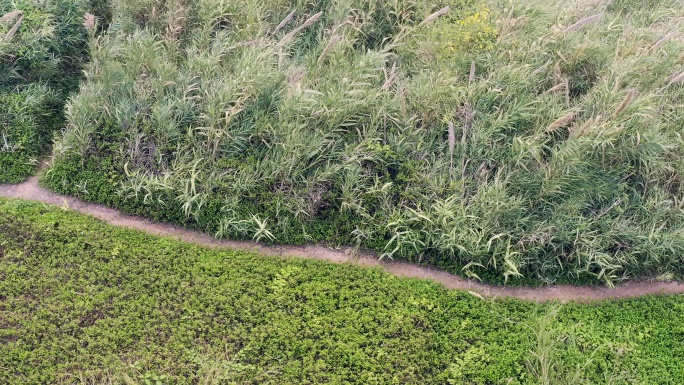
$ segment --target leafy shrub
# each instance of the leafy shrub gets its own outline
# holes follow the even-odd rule
[[[494,25],[489,8],[481,4],[474,6],[468,6],[453,12],[449,12],[431,23],[418,27],[416,31],[407,38],[405,43],[399,51],[405,65],[413,68],[424,70],[424,66],[430,67],[435,62],[444,67],[449,62],[457,62],[469,58],[477,57],[475,54],[485,52],[493,48],[496,38],[497,32]]]

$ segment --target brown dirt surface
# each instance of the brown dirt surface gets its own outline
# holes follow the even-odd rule
[[[477,296],[492,298],[514,298],[538,302],[557,301],[561,302],[576,301],[583,302],[636,297],[657,294],[675,294],[684,293],[684,284],[673,281],[643,280],[628,281],[612,288],[606,287],[587,287],[567,285],[550,285],[539,287],[512,287],[488,285],[429,267],[418,266],[412,263],[386,260],[380,260],[370,252],[356,252],[351,248],[343,248],[335,250],[319,245],[293,246],[265,246],[254,242],[219,239],[211,236],[172,225],[156,222],[137,216],[125,214],[117,210],[97,204],[87,203],[77,198],[59,195],[39,186],[37,177],[35,176],[20,184],[14,185],[0,185],[0,196],[41,202],[66,208],[70,210],[89,215],[115,226],[131,228],[153,235],[170,237],[212,248],[222,248],[251,251],[270,256],[293,257],[322,260],[337,263],[350,263],[362,266],[379,267],[396,276],[426,279],[439,283],[449,289],[468,291]]]

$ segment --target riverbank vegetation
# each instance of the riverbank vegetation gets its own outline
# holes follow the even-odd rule
[[[56,191],[226,237],[295,244],[319,242],[352,244],[377,251],[383,258],[400,258],[498,282],[614,282],[636,276],[681,275],[684,250],[684,158],[682,141],[684,82],[682,3],[677,0],[651,2],[648,7],[636,0],[548,2],[398,1],[259,2],[171,1],[165,3],[115,0],[107,32],[91,41],[91,62],[85,69],[87,81],[67,105],[67,129],[56,142],[54,165],[42,182]]]

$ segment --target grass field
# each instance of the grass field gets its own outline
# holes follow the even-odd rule
[[[173,1],[166,2],[114,0],[108,31],[91,39],[92,62],[85,69],[87,82],[67,105],[67,128],[55,144],[55,164],[42,182],[52,189],[158,219],[200,229],[220,236],[276,243],[341,243],[373,249],[386,258],[401,258],[496,282],[540,283],[563,281],[609,284],[636,276],[682,275],[684,248],[684,148],[682,140],[684,85],[682,0],[651,1],[613,0],[453,2],[385,1]]]
[[[115,228],[85,216],[37,203],[0,199],[0,383],[25,384],[157,383],[168,384],[270,383],[277,384],[336,383],[388,384],[427,383],[462,384],[671,384],[684,382],[684,330],[681,324],[684,296],[653,297],[596,304],[537,305],[514,300],[484,300],[465,292],[449,291],[431,282],[393,277],[375,269],[302,260],[270,258],[242,252],[214,251],[172,240],[148,236],[135,231]]]

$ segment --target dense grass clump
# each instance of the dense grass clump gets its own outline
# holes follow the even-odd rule
[[[485,300],[464,292],[449,291],[431,282],[392,277],[380,270],[312,261],[264,257],[245,252],[215,251],[110,226],[89,217],[36,203],[0,198],[0,383],[23,384],[90,384],[95,383],[158,384],[311,384],[315,383],[402,384],[628,384],[668,384],[684,382],[684,333],[681,323],[684,296],[652,297],[601,304],[539,305],[517,301]]]
[[[680,274],[684,271],[684,148],[682,141],[684,83],[682,1],[655,2],[651,7],[635,6],[636,1],[495,2],[488,7],[478,2],[366,1],[172,1],[166,2],[113,0],[111,28],[92,42],[92,62],[87,68],[88,83],[68,105],[68,127],[57,143],[55,163],[43,182],[52,189],[159,219],[195,227],[222,236],[285,243],[325,242],[354,244],[378,251],[382,256],[422,262],[489,280],[613,282],[637,275]]]
[[[15,183],[23,180],[34,171],[39,157],[45,155],[50,146],[53,133],[63,127],[64,120],[62,110],[69,93],[78,89],[83,61],[87,58],[88,38],[83,24],[85,11],[91,7],[86,1],[72,1],[52,0],[46,1],[24,0],[16,1],[0,0],[0,183]]]

